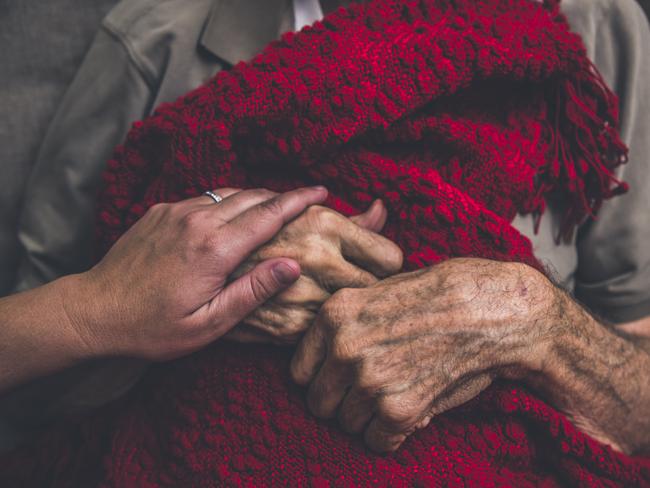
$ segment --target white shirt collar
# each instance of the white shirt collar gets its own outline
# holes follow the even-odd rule
[[[293,0],[294,14],[294,30],[298,31],[307,25],[310,25],[323,18],[323,12],[319,0]]]

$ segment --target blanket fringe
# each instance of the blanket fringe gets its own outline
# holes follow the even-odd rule
[[[595,218],[604,200],[628,192],[628,185],[616,178],[615,169],[627,161],[628,150],[618,134],[618,98],[608,87],[595,66],[588,60],[588,65],[577,75],[560,83],[554,95],[555,99],[550,105],[554,108],[554,122],[551,132],[550,157],[552,161],[539,181],[537,194],[543,198],[544,194],[554,188],[560,188],[567,196],[567,205],[557,240],[570,241],[577,226],[587,218]],[[544,207],[541,203],[538,209],[538,222]]]

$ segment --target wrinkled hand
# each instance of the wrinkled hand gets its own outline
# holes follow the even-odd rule
[[[503,263],[478,259],[453,259],[428,269],[394,276],[365,289],[343,289],[324,304],[316,320],[299,345],[291,365],[293,379],[301,385],[309,385],[308,406],[316,416],[327,418],[337,415],[342,427],[350,433],[365,432],[366,444],[375,451],[396,450],[411,433],[426,426],[432,417],[470,400],[488,386],[497,375],[514,378],[541,367],[548,329],[536,325],[537,318],[547,311],[549,300],[546,278],[531,268],[521,264]]]
[[[276,195],[264,190],[215,190],[225,199],[216,205],[211,198],[204,196],[173,204],[160,204],[151,208],[142,219],[121,237],[101,262],[90,271],[70,280],[69,293],[63,293],[63,299],[70,321],[89,351],[88,356],[117,355],[156,360],[171,359],[197,350],[221,336],[262,303],[294,282],[300,276],[300,266],[295,261],[279,256],[260,261],[237,279],[228,284],[228,277],[251,253],[273,237],[284,225],[311,205],[320,203],[328,196],[325,188],[307,188]]]
[[[377,282],[377,278],[382,278],[398,272],[402,265],[402,253],[394,243],[375,233],[381,230],[386,220],[386,209],[380,201],[376,201],[365,213],[349,218],[325,207],[313,206],[283,228],[272,240],[257,251],[233,274],[237,278],[265,260],[281,257],[292,258],[301,265],[301,276],[296,283],[261,306],[245,319],[244,323],[231,331],[227,338],[243,342],[271,342],[281,344],[295,343],[312,323],[322,304],[336,291],[342,288],[360,288],[369,286]]]

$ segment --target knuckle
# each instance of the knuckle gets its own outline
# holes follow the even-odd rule
[[[316,219],[320,218],[320,215],[330,210],[320,205],[311,205],[305,210],[304,215],[309,217],[312,218],[316,218]]]
[[[313,205],[308,208],[306,212],[306,216],[318,223],[319,227],[327,229],[334,229],[340,221],[340,214],[326,207],[318,205]]]
[[[387,424],[392,426],[398,429],[406,427],[418,421],[418,412],[414,407],[412,402],[400,395],[389,395],[382,398],[378,403],[378,411]]]
[[[205,224],[207,215],[205,211],[199,210],[194,210],[184,215],[180,218],[180,222],[183,228],[188,231],[193,232],[197,230],[202,228]]]
[[[352,299],[356,293],[355,289],[348,288],[344,288],[337,291],[332,297],[331,302],[341,306]]]
[[[357,356],[357,352],[353,341],[349,340],[344,334],[338,334],[332,339],[330,353],[332,359],[338,363],[349,363],[354,362]]]
[[[354,302],[357,299],[358,289],[352,288],[342,288],[333,294],[328,302],[340,312],[344,312],[347,308],[347,305]]]
[[[403,264],[403,253],[401,249],[395,244],[389,241],[384,250],[384,263],[387,269],[391,272],[398,272],[402,268]]]
[[[309,239],[306,243],[308,247],[308,252],[304,253],[303,261],[307,269],[319,269],[324,272],[329,271],[334,267],[334,262],[338,257],[336,256],[325,247],[322,245],[322,241],[317,241],[313,239]]]
[[[173,213],[172,211],[173,207],[172,204],[164,203],[156,203],[147,209],[143,217],[153,222],[159,222],[169,221],[170,216],[173,217]]]
[[[215,230],[211,231],[205,214],[201,211],[194,211],[179,217],[178,224],[181,235],[179,237],[182,243],[196,252],[203,254],[208,253],[213,254],[217,252],[222,242],[218,237],[219,233]]]
[[[377,392],[381,390],[382,380],[381,375],[377,373],[376,369],[366,367],[368,366],[363,364],[359,366],[356,384],[359,391],[368,396],[374,396]]]
[[[343,289],[338,291],[328,300],[324,303],[320,310],[320,315],[329,328],[338,329],[342,323],[345,312],[345,305],[348,300],[347,298],[349,295],[347,292],[348,289]]]
[[[247,193],[250,196],[255,199],[264,200],[272,199],[273,197],[277,196],[277,194],[269,190],[262,188],[258,188],[256,189],[248,190]]]
[[[157,214],[166,213],[172,205],[168,203],[157,203],[153,205],[148,209],[147,213]]]
[[[332,210],[323,207],[323,211],[319,214],[318,218],[321,226],[325,229],[330,230],[338,230],[340,227],[342,216],[338,213]]]

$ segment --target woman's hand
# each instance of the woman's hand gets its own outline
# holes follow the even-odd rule
[[[402,253],[394,243],[375,233],[381,230],[386,220],[386,209],[380,201],[376,201],[365,213],[351,218],[347,218],[332,210],[319,206],[312,206],[296,219],[285,226],[272,240],[257,251],[234,273],[235,278],[242,275],[265,260],[283,257],[293,259],[301,265],[301,275],[296,283],[261,306],[245,319],[243,324],[230,331],[226,338],[243,342],[270,342],[278,344],[295,343],[312,323],[321,306],[333,293],[342,288],[363,288],[376,283],[378,279],[389,276],[399,271],[402,265]]]
[[[308,206],[322,202],[328,193],[321,187],[301,189],[278,195],[265,190],[215,190],[225,199],[217,205],[210,197],[204,196],[177,203],[156,205],[119,240],[100,263],[87,273],[68,280],[68,291],[63,298],[70,321],[92,356],[118,355],[157,360],[171,359],[200,349],[221,336],[270,297],[291,284],[301,275],[299,263],[280,255],[269,255],[259,258],[233,281],[228,283],[228,277],[250,254],[274,236],[284,225],[304,211]]]

